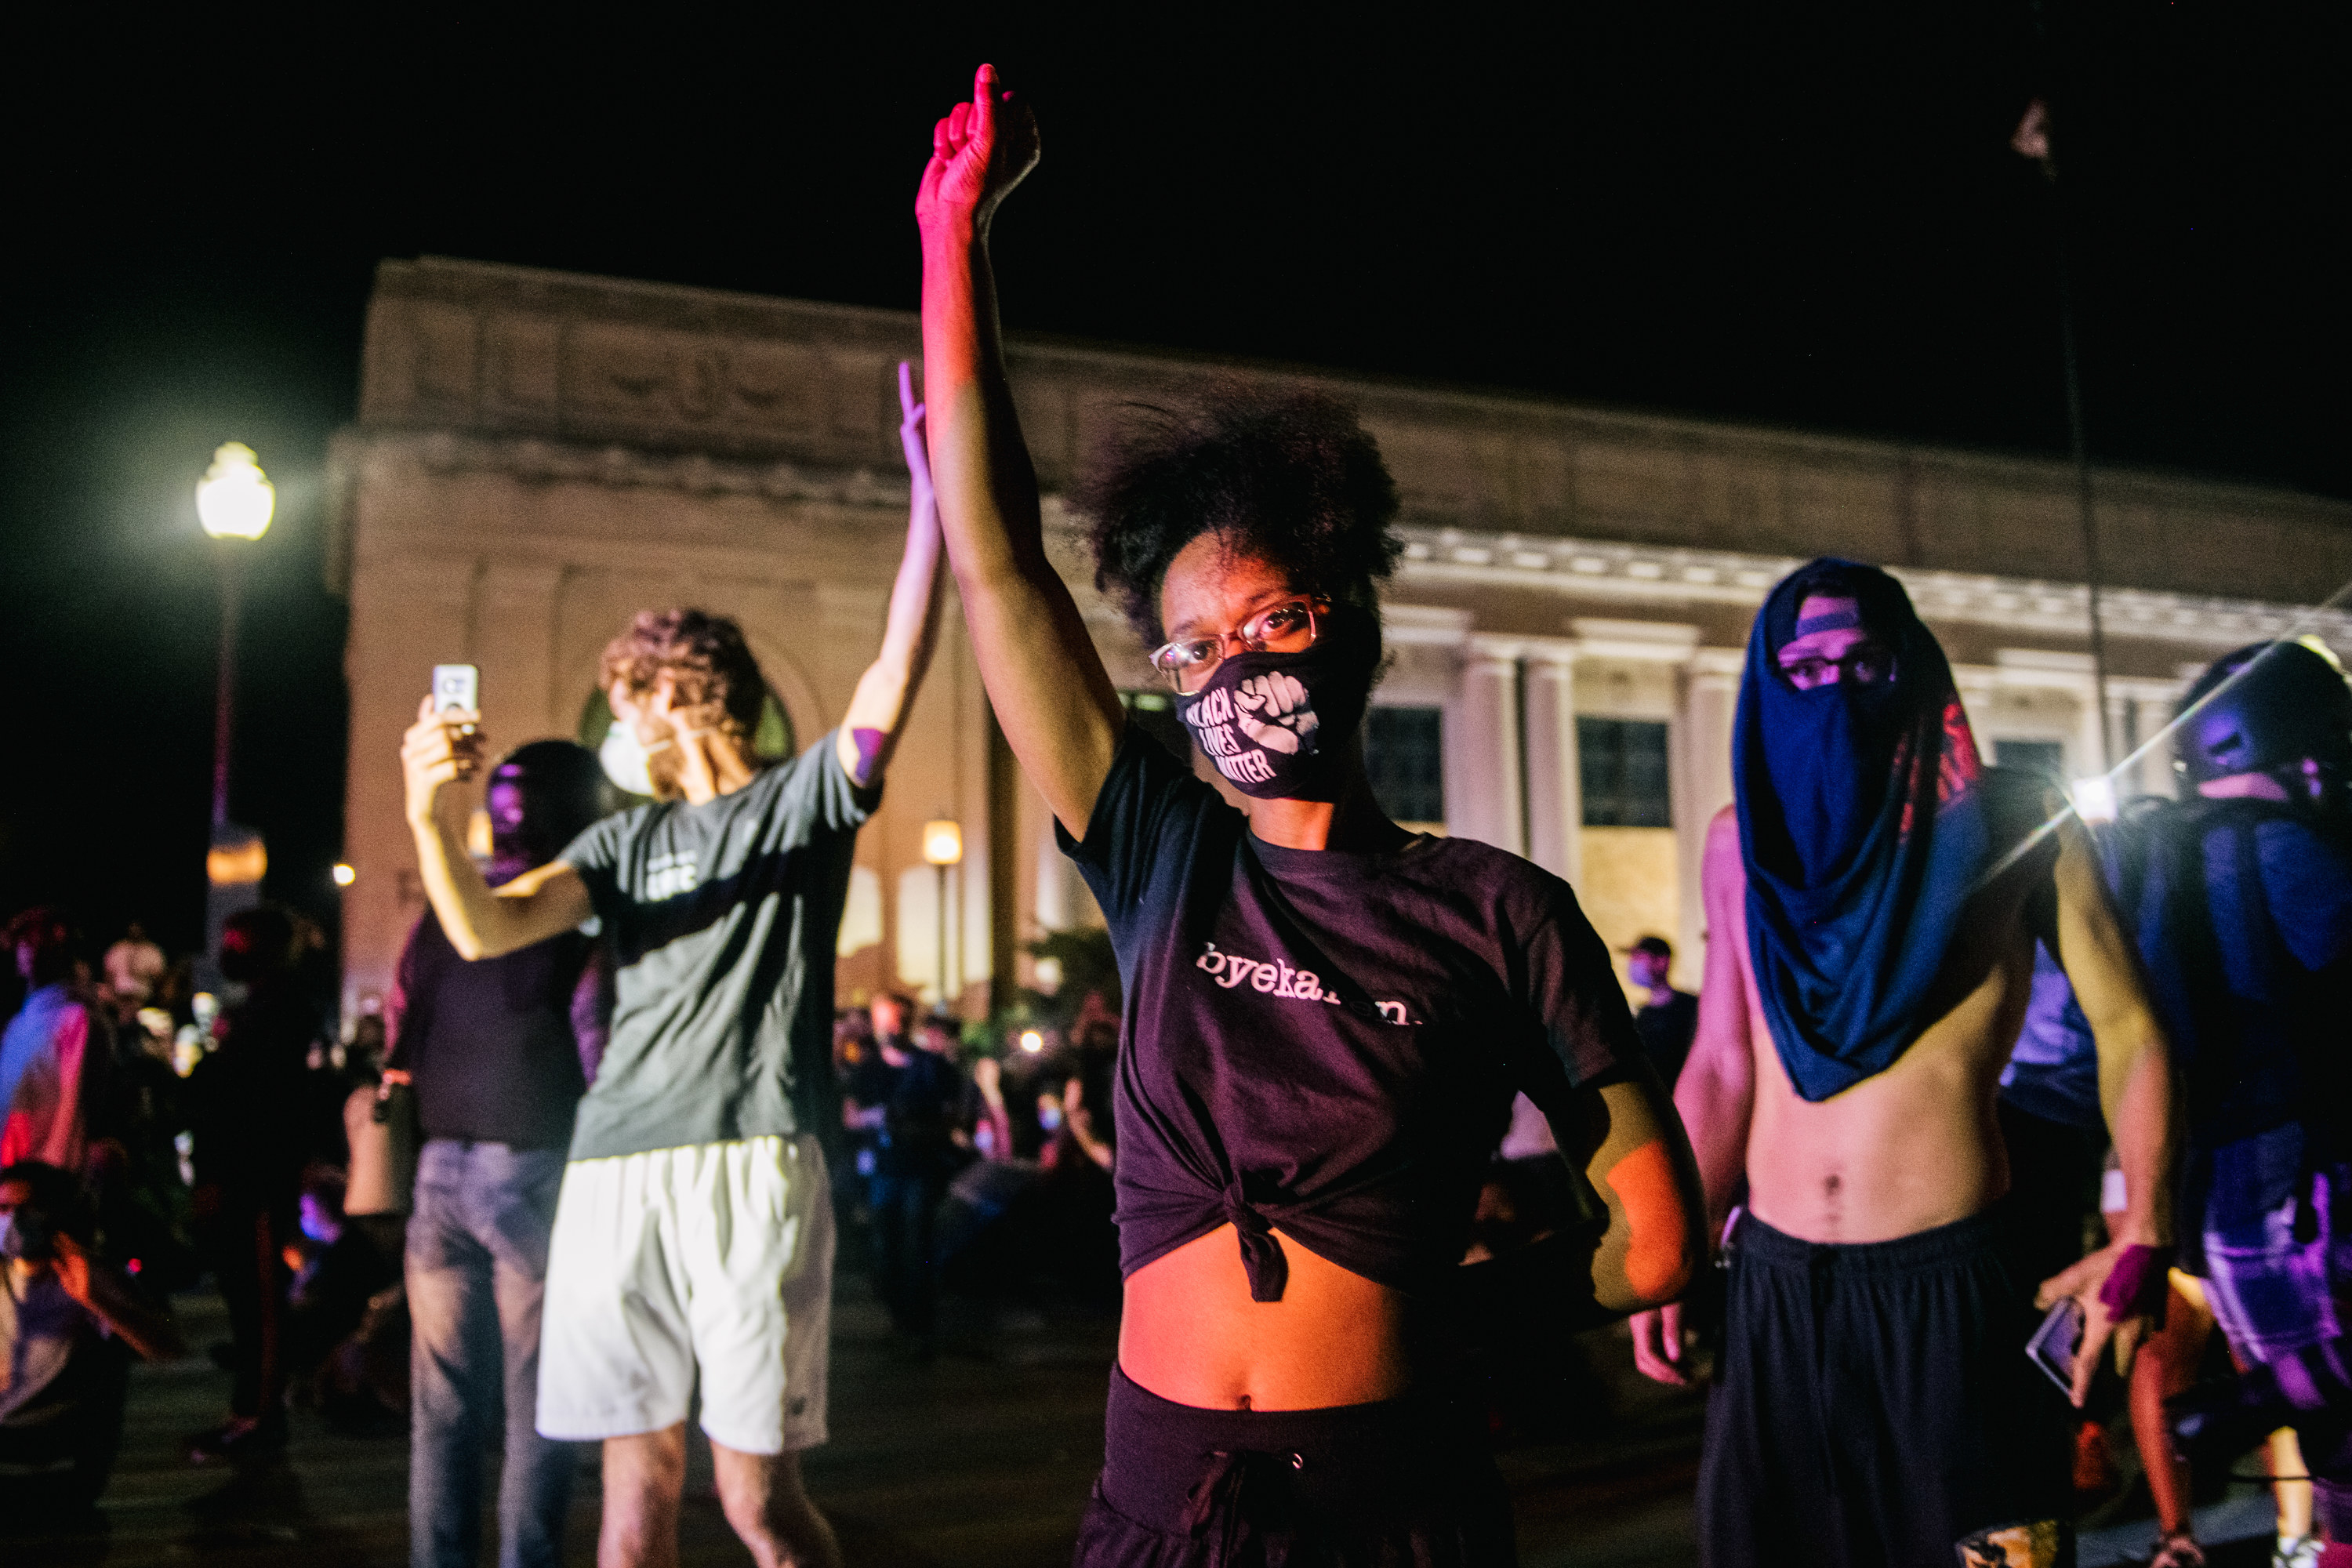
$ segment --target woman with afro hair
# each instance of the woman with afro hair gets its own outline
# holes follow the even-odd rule
[[[1150,413],[1111,445],[1073,499],[1091,518],[1100,585],[1121,600],[1204,758],[1229,788],[1222,792],[1126,720],[1111,679],[1043,545],[1038,494],[1004,376],[986,237],[997,206],[1037,159],[1035,121],[983,66],[972,98],[939,124],[919,196],[929,442],[941,519],[981,669],[1003,729],[1107,916],[1126,986],[1122,1044],[1114,1087],[1123,1317],[1107,1420],[1107,1459],[1078,1541],[1079,1563],[1170,1568],[1199,1563],[1497,1563],[1513,1560],[1511,1512],[1481,1431],[1451,1404],[1438,1370],[1447,1286],[1465,1252],[1482,1177],[1518,1090],[1537,1102],[1591,1184],[1595,1226],[1587,1297],[1560,1332],[1674,1300],[1700,1254],[1697,1180],[1681,1128],[1644,1058],[1605,950],[1561,880],[1486,845],[1409,834],[1385,817],[1369,790],[1360,732],[1383,651],[1376,586],[1396,559],[1395,492],[1374,444],[1346,408],[1322,396],[1227,391],[1194,410]]]

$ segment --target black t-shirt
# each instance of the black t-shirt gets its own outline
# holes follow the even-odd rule
[[[396,971],[402,1001],[389,1066],[413,1072],[421,1129],[428,1138],[498,1142],[521,1149],[562,1148],[571,1138],[575,1106],[587,1087],[572,1008],[591,956],[592,940],[575,931],[496,958],[467,963],[450,945],[437,919],[428,910],[412,932]]]
[[[1689,1053],[1697,1022],[1698,998],[1693,994],[1673,990],[1670,1001],[1663,1005],[1645,1004],[1634,1014],[1634,1022],[1644,1049],[1664,1085],[1671,1090]]]
[[[307,1108],[311,1099],[307,1056],[320,1034],[319,1016],[284,983],[257,987],[243,1003],[226,1009],[216,1025],[217,1047],[199,1061],[188,1080],[195,1173],[199,1184],[217,1183],[247,1196],[290,1205],[303,1168],[316,1152]]]
[[[1081,844],[1056,831],[1106,913],[1126,990],[1125,1039],[1114,1092],[1121,1268],[1126,1275],[1229,1221],[1236,1226],[1256,1299],[1278,1300],[1286,1267],[1264,1235],[1269,1224],[1341,1268],[1402,1290],[1440,1284],[1463,1254],[1481,1181],[1517,1090],[1557,1109],[1571,1089],[1636,1058],[1641,1048],[1608,955],[1564,881],[1513,856],[1474,841],[1416,837],[1393,852],[1294,851],[1254,838],[1244,818],[1134,725],[1127,730]]]
[[[909,1047],[907,1065],[893,1069],[886,1100],[886,1121],[877,1149],[877,1171],[885,1175],[942,1177],[951,1173],[961,1156],[952,1136],[962,1112],[966,1085],[964,1075],[951,1061],[929,1050]]]
[[[570,1157],[581,1160],[761,1136],[838,1131],[831,1050],[835,949],[858,829],[879,802],[880,790],[858,788],[842,768],[831,731],[794,759],[766,769],[742,789],[699,805],[678,801],[652,804],[596,823],[561,854],[585,882],[616,963],[614,1018],[596,1080],[581,1103]]]

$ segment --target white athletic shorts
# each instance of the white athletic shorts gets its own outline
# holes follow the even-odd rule
[[[716,1442],[740,1452],[772,1456],[825,1441],[829,1310],[835,1240],[825,1161],[815,1138],[768,1136],[572,1162],[566,1167],[553,1230],[543,1308],[537,1427],[549,1439],[586,1441],[660,1431],[685,1420],[701,1371],[701,1427]]]

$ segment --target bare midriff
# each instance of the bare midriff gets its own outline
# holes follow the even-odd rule
[[[1999,1078],[2016,1038],[2032,982],[2032,943],[2013,914],[2001,922],[2011,927],[1975,984],[1883,1071],[1822,1101],[1808,1103],[1795,1093],[1759,1009],[1750,1016],[1756,1089],[1748,1160],[1748,1207],[1759,1219],[1789,1235],[1812,1242],[1852,1244],[1891,1240],[1970,1217],[2005,1194],[2009,1182],[2005,1147],[1993,1110]]]
[[[1147,1391],[1176,1404],[1217,1409],[1303,1410],[1375,1402],[1401,1396],[1412,1384],[1407,1300],[1402,1293],[1331,1263],[1276,1229],[1290,1271],[1281,1300],[1254,1301],[1234,1227],[1227,1224],[1149,1263],[1126,1279],[1118,1363],[1128,1377]]]

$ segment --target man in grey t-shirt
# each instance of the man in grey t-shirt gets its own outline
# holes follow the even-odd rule
[[[604,1442],[604,1503],[600,1563],[672,1561],[685,1462],[684,1421],[698,1379],[725,1514],[761,1563],[839,1564],[838,1545],[803,1490],[797,1452],[825,1439],[826,1327],[834,1241],[824,1161],[814,1133],[838,1120],[829,1067],[833,960],[857,829],[878,802],[883,772],[936,638],[940,537],[931,498],[922,417],[901,366],[902,439],[915,484],[912,515],[879,656],[861,679],[842,725],[796,759],[761,769],[750,748],[767,687],[733,622],[692,609],[645,614],[606,649],[600,676],[616,717],[646,749],[656,803],[593,826],[548,865],[491,890],[472,866],[439,797],[478,755],[473,715],[423,709],[403,743],[408,808],[426,891],[451,942],[468,960],[509,952],[599,917],[617,964],[613,1028],[596,1081],[580,1105],[550,1252],[537,1419],[546,1437]]]

